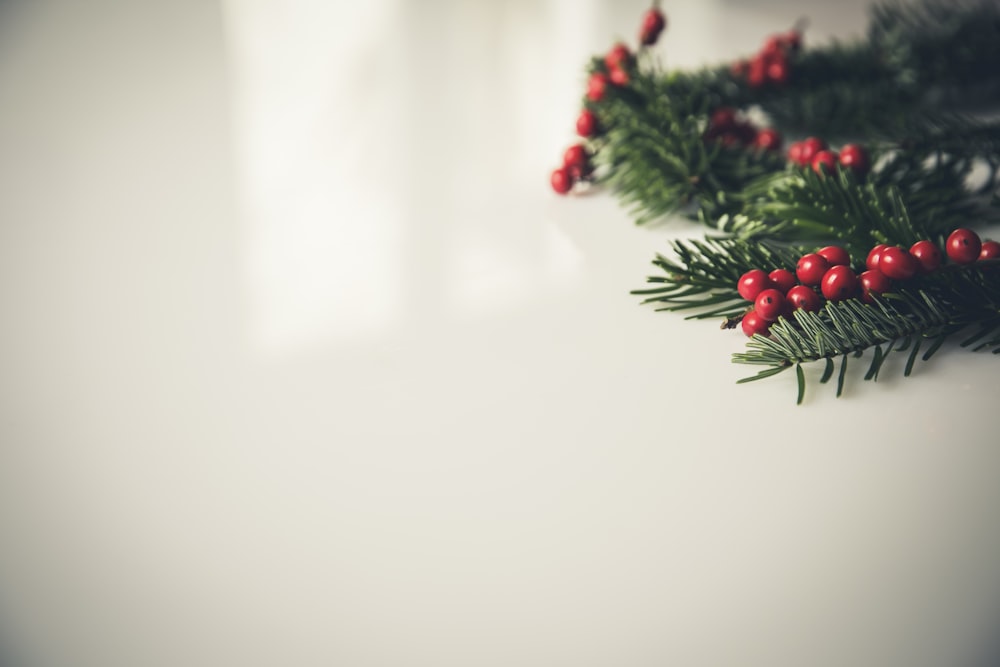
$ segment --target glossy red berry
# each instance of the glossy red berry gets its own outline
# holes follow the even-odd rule
[[[784,293],[786,293],[797,284],[797,276],[792,272],[785,269],[776,269],[767,274],[774,287]]]
[[[960,228],[953,231],[946,240],[946,250],[948,257],[957,263],[962,264],[967,264],[975,261],[979,258],[982,244],[978,234],[970,229]]]
[[[891,286],[891,280],[877,269],[871,269],[860,274],[858,278],[861,287],[862,299],[868,303],[872,303],[871,294],[880,294],[889,290]]]
[[[785,297],[783,293],[776,289],[766,289],[759,293],[754,302],[754,311],[762,318],[770,322],[774,322],[783,311],[785,306]]]
[[[783,56],[784,43],[782,36],[778,35],[773,35],[768,37],[761,49],[760,53],[769,59],[777,56]]]
[[[598,133],[598,124],[596,116],[593,112],[588,109],[583,109],[576,120],[576,129],[579,136],[584,137],[595,137]]]
[[[588,80],[586,97],[593,102],[600,102],[605,96],[607,88],[610,82],[607,75],[600,72],[596,72],[590,76]]]
[[[788,62],[783,56],[768,63],[766,70],[766,76],[768,81],[779,86],[786,84],[789,80],[790,76],[790,68]]]
[[[820,175],[835,173],[837,166],[837,153],[829,150],[821,150],[814,155],[810,163],[814,172]]]
[[[760,269],[752,269],[741,276],[737,283],[737,290],[740,296],[748,301],[754,301],[760,293],[765,290],[774,287],[767,273]]]
[[[913,277],[919,269],[919,262],[905,250],[896,246],[889,246],[881,251],[876,269],[892,280],[907,280]]]
[[[811,312],[819,310],[822,304],[820,297],[812,288],[804,285],[797,285],[788,290],[786,296],[786,300],[791,304],[793,308]]]
[[[617,68],[621,68],[627,66],[631,60],[631,53],[626,45],[622,43],[616,43],[606,55],[604,61],[606,66],[609,70]]]
[[[996,259],[1000,258],[1000,242],[992,241],[983,241],[981,245],[981,249],[979,257],[980,260],[992,259]]]
[[[858,277],[854,273],[849,266],[843,265],[833,266],[824,274],[821,285],[821,290],[824,297],[832,301],[842,300],[854,296],[859,287]]]
[[[573,179],[569,169],[565,166],[554,170],[551,174],[550,179],[551,186],[556,193],[561,194],[566,194],[572,189],[573,183]]]
[[[666,25],[666,16],[657,8],[655,7],[650,9],[643,15],[640,28],[639,39],[641,44],[647,46],[655,44]]]
[[[763,86],[767,79],[767,63],[764,58],[759,55],[751,59],[747,71],[747,82],[749,86],[755,88]]]
[[[581,144],[575,144],[566,149],[564,153],[563,160],[564,166],[569,167],[577,166],[582,167],[586,165],[589,160],[589,155],[585,147]]]
[[[744,315],[741,322],[741,326],[744,333],[751,338],[754,334],[767,335],[771,323],[763,318],[752,309]]]
[[[796,274],[799,280],[803,285],[816,286],[820,284],[825,273],[830,267],[829,263],[823,256],[816,253],[810,253],[805,255],[798,261],[796,269]]]
[[[928,240],[922,240],[913,244],[908,252],[918,263],[920,272],[927,273],[934,271],[942,265],[943,257],[941,251],[934,243]]]
[[[798,163],[802,166],[808,166],[812,164],[812,161],[816,154],[826,149],[827,145],[825,141],[816,137],[809,137],[801,142],[800,154]]]
[[[866,259],[866,265],[869,270],[878,269],[878,265],[882,251],[889,247],[885,244],[878,244],[870,251]]]
[[[627,71],[622,68],[617,67],[611,69],[609,73],[609,79],[612,84],[620,87],[627,86],[630,81],[630,77]]]
[[[835,266],[839,265],[850,266],[851,262],[848,252],[843,248],[839,246],[827,246],[817,251],[817,253],[825,258],[831,266]]]
[[[867,152],[862,146],[855,144],[846,144],[841,150],[839,156],[839,162],[841,166],[851,171],[860,176],[866,174],[870,168],[870,162]]]
[[[753,146],[758,149],[766,151],[780,151],[782,144],[782,138],[780,133],[776,130],[772,128],[766,128],[759,131],[753,141]]]
[[[787,157],[789,161],[797,165],[802,166],[805,164],[801,156],[803,147],[802,142],[794,142],[789,148]]]

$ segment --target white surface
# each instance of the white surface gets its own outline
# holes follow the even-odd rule
[[[733,384],[750,370],[728,362],[745,341],[739,334],[639,307],[627,291],[643,285],[649,261],[672,235],[701,233],[689,224],[637,230],[607,193],[560,200],[547,189],[547,174],[571,141],[586,57],[631,34],[645,2],[324,2],[105,2],[0,2],[0,647],[17,667],[384,666],[948,666],[988,664],[1000,603],[1000,539],[995,357],[948,349],[905,381],[895,360],[874,386],[854,376],[843,399],[816,385],[796,409],[792,374],[745,387]],[[859,3],[668,3],[667,61],[684,67],[750,53],[770,34],[807,15],[810,41],[859,33],[866,22]]]

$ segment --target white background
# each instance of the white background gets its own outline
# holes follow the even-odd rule
[[[992,665],[1000,603],[1000,456],[996,422],[997,358],[948,347],[904,380],[901,354],[875,384],[861,382],[856,363],[843,399],[815,383],[797,408],[793,374],[737,387],[753,369],[730,363],[743,335],[642,307],[627,291],[643,286],[653,256],[673,237],[701,234],[691,223],[637,229],[608,192],[559,199],[546,183],[573,134],[588,57],[634,35],[645,1],[269,1],[0,1],[0,663],[17,667],[496,666],[942,667]],[[670,25],[658,50],[669,66],[691,67],[749,55],[770,34],[808,17],[807,46],[863,33],[863,3],[667,2]]]

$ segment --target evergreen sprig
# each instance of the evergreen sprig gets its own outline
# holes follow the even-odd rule
[[[646,297],[642,303],[658,303],[658,310],[689,311],[688,318],[697,319],[724,317],[728,321],[738,317],[746,310],[746,304],[736,290],[737,279],[751,267],[793,268],[803,249],[795,246],[783,246],[766,242],[751,242],[729,238],[707,238],[703,240],[676,240],[671,243],[676,259],[659,254],[652,263],[666,274],[651,276],[646,280],[656,286],[632,292]]]
[[[864,137],[890,158],[872,176],[915,191],[949,178],[954,183],[981,161],[992,173],[1000,162],[1000,124],[976,120],[966,112],[1000,103],[1000,47],[1000,7],[987,1],[948,3],[938,0],[916,5],[887,4],[875,7],[868,39],[852,44],[837,44],[792,56],[793,80],[786,86],[751,87],[723,66],[688,72],[664,72],[658,67],[634,69],[629,87],[610,87],[605,101],[587,104],[597,112],[609,131],[597,144],[597,160],[604,167],[605,179],[641,225],[679,212],[710,222],[740,212],[755,181],[786,169],[781,157],[764,152],[726,147],[705,139],[709,113],[717,107],[760,108],[772,122],[786,131],[815,134],[829,139]],[[591,72],[607,70],[603,61],[595,58],[587,69]],[[932,169],[925,163],[932,156],[936,161]]]
[[[877,243],[908,246],[923,238],[939,244],[956,227],[980,227],[1000,221],[1000,193],[997,188],[1000,159],[1000,124],[975,115],[1000,103],[1000,7],[986,0],[961,1],[927,0],[917,5],[892,2],[874,7],[867,39],[790,54],[793,75],[787,85],[751,86],[726,65],[689,72],[668,72],[657,66],[631,66],[628,86],[610,86],[604,99],[584,103],[597,114],[605,133],[593,141],[600,180],[616,192],[639,225],[681,214],[700,221],[714,231],[703,239],[674,241],[668,254],[657,255],[648,288],[634,291],[659,310],[682,311],[690,318],[720,317],[724,327],[735,327],[749,307],[735,289],[740,276],[750,269],[792,269],[801,255],[833,242],[849,250],[855,270],[862,270],[868,251]],[[817,313],[800,311],[771,325],[767,336],[754,335],[733,361],[765,368],[740,382],[762,379],[795,367],[800,403],[805,393],[804,363],[824,363],[821,382],[832,380],[838,362],[837,396],[844,390],[848,358],[870,354],[865,379],[876,380],[888,356],[906,352],[904,375],[910,375],[918,358],[929,359],[946,340],[968,331],[961,345],[1000,352],[1000,265],[991,259],[968,267],[949,265],[867,303],[857,299],[826,303]],[[824,174],[790,165],[778,154],[714,141],[709,122],[712,111],[725,106],[749,110],[787,132],[865,141],[875,167],[860,177],[846,169]],[[592,73],[608,70],[603,59],[594,59],[587,69]],[[647,65],[655,58],[644,49],[636,62]]]
[[[950,338],[962,332],[972,331],[960,344],[978,351],[991,347],[994,354],[1000,353],[1000,260],[979,262],[974,268],[946,271],[927,279],[923,288],[907,288],[881,296],[874,296],[872,305],[856,299],[828,303],[818,312],[795,311],[793,319],[780,318],[769,330],[769,336],[754,335],[747,345],[748,351],[732,355],[734,362],[768,366],[764,370],[739,382],[747,382],[766,378],[795,366],[799,386],[798,403],[802,401],[806,385],[800,364],[822,360],[826,365],[821,379],[824,383],[832,377],[834,359],[841,358],[841,369],[837,384],[837,397],[843,392],[848,356],[860,357],[868,349],[874,350],[863,379],[875,380],[890,353],[909,351],[903,373],[909,377],[922,346],[927,343],[922,359],[926,361]]]

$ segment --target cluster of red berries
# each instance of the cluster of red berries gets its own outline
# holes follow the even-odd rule
[[[563,156],[563,165],[552,172],[550,179],[553,190],[559,194],[567,194],[577,182],[589,179],[593,172],[593,166],[591,162],[591,155],[584,145],[578,143],[567,148]]]
[[[927,274],[939,268],[943,262],[942,251],[930,240],[920,240],[908,249],[880,244],[871,249],[866,259],[866,270],[857,275],[851,268],[851,260],[846,250],[838,246],[828,246],[799,258],[794,272],[784,269],[775,269],[769,273],[759,269],[753,269],[743,274],[737,282],[737,290],[741,297],[753,303],[753,308],[744,315],[740,324],[746,336],[766,335],[771,324],[781,316],[789,317],[794,310],[815,311],[821,308],[824,300],[835,301],[857,297],[868,303],[873,302],[871,294],[880,294],[890,290],[893,281],[906,281],[919,274]],[[973,230],[961,228],[950,233],[945,245],[945,253],[955,264],[971,264],[979,259],[1000,259],[1000,242],[982,241]]]
[[[749,87],[758,88],[769,84],[781,87],[789,82],[791,72],[789,60],[790,56],[796,54],[801,48],[802,41],[800,31],[792,30],[786,33],[770,36],[765,42],[761,50],[750,59],[736,61],[731,68],[731,74],[738,79],[745,79]]]
[[[850,170],[858,176],[864,176],[869,170],[871,166],[867,151],[861,146],[857,144],[845,144],[839,152],[831,150],[825,141],[816,137],[810,137],[794,143],[789,147],[788,156],[789,161],[802,167],[811,167],[817,174],[832,173],[839,167]]]
[[[605,56],[604,61],[606,72],[601,71],[595,72],[588,78],[586,97],[592,102],[599,102],[603,100],[609,85],[622,87],[628,85],[631,79],[629,72],[634,62],[633,55],[625,44],[617,43]],[[666,25],[666,16],[655,6],[643,14],[640,26],[639,41],[642,46],[649,46],[655,44]]]
[[[616,43],[604,57],[604,70],[592,73],[587,82],[586,97],[591,103],[599,103],[604,99],[610,86],[624,87],[630,83],[635,60],[633,54],[624,43]],[[568,194],[576,183],[590,179],[593,173],[591,155],[583,144],[575,144],[565,151],[562,165],[550,174],[550,184],[557,194]],[[644,47],[655,43],[666,26],[666,17],[655,5],[644,14],[640,23],[639,40]],[[602,129],[593,110],[584,107],[576,121],[576,133],[583,138],[593,138],[600,135]]]
[[[628,85],[631,79],[629,72],[633,64],[633,55],[625,44],[617,43],[612,48],[605,56],[604,61],[606,72],[602,71],[595,72],[588,78],[586,97],[592,102],[601,102],[604,98],[609,85],[621,87]]]
[[[588,78],[586,97],[592,102],[600,102],[604,97],[609,85],[624,86],[630,82],[628,69],[633,65],[633,55],[624,44],[618,43],[606,54],[604,61],[607,72],[595,72]],[[588,180],[593,172],[590,154],[584,145],[576,144],[565,150],[562,166],[554,170],[550,176],[550,182],[554,191],[559,194],[568,194],[577,182]],[[599,135],[601,129],[596,115],[593,110],[584,107],[576,121],[577,134],[584,138],[592,138]]]
[[[764,151],[777,151],[781,149],[782,141],[781,133],[772,128],[759,129],[745,119],[740,117],[735,110],[729,107],[719,107],[711,114],[708,126],[704,135],[705,141],[717,141],[728,147],[735,147],[742,146]]]

